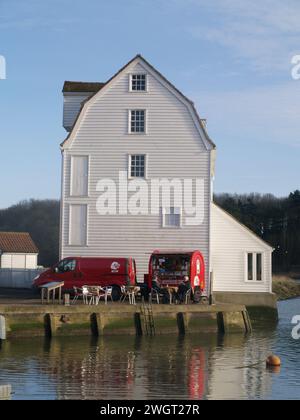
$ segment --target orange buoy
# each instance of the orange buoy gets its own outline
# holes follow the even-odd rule
[[[270,355],[267,359],[266,363],[268,367],[280,367],[281,365],[281,361],[279,357],[275,355]]]

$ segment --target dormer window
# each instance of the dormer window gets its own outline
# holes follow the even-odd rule
[[[145,74],[134,74],[130,75],[130,90],[133,92],[143,92],[147,91],[147,75]]]

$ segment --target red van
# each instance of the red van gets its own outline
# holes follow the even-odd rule
[[[205,289],[205,263],[203,255],[200,251],[161,251],[157,250],[152,253],[149,262],[149,268],[148,275],[144,277],[150,289],[152,286],[152,278],[157,277],[162,287],[163,286],[179,286],[187,275],[193,292],[199,291],[202,294]]]
[[[118,300],[121,295],[121,286],[136,284],[136,264],[134,258],[94,257],[69,257],[59,261],[56,265],[40,274],[34,281],[34,287],[39,287],[52,281],[64,281],[64,291],[72,291],[74,286],[81,287],[84,285],[96,285],[104,287],[109,286],[113,286],[113,299]]]

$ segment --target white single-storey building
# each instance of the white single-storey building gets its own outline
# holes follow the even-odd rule
[[[213,277],[213,285],[212,286],[216,300],[222,301],[230,303],[234,301],[252,306],[268,306],[272,307],[276,306],[276,299],[272,292],[272,256],[273,248],[244,225],[239,222],[231,215],[222,209],[213,202],[211,205],[211,261]]]
[[[275,302],[272,292],[272,248],[213,203],[213,185],[216,147],[208,135],[205,122],[199,116],[193,103],[139,54],[105,83],[65,82],[63,91],[64,99],[64,126],[69,134],[61,146],[62,156],[62,179],[60,253],[62,258],[72,256],[130,256],[136,259],[140,282],[148,269],[149,256],[154,249],[166,250],[200,250],[204,256],[206,268],[207,293],[212,286],[215,297],[222,301],[233,297],[236,302],[274,306]],[[156,185],[159,192],[157,197],[152,192]]]
[[[37,269],[38,249],[29,234],[30,233],[16,232],[0,232],[0,269]]]

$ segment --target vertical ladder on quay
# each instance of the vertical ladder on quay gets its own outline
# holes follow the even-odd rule
[[[145,304],[141,305],[141,314],[143,318],[144,330],[147,336],[154,336],[155,334],[155,327],[153,314],[152,305],[143,303]]]

